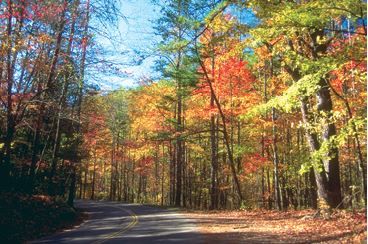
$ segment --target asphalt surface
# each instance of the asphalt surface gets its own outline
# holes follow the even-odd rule
[[[84,209],[89,217],[79,226],[30,243],[89,243],[97,244],[102,243],[124,243],[131,244],[154,243],[189,243],[191,244],[204,243],[194,220],[188,218],[182,214],[175,211],[135,204],[126,204],[103,201],[76,201],[76,207]]]

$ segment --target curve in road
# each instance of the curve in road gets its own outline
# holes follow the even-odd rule
[[[89,243],[97,244],[106,243],[130,243],[134,244],[155,243],[186,243],[195,244],[203,242],[195,221],[176,211],[169,210],[135,204],[123,204],[114,202],[98,201],[76,201],[76,207],[81,208],[89,215],[89,219],[74,229],[64,231],[57,234],[34,241],[29,243],[45,244],[43,243],[76,243],[80,244]]]

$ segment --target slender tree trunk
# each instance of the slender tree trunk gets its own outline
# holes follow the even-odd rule
[[[213,96],[214,100],[215,103],[220,115],[220,117],[222,121],[224,140],[230,164],[231,171],[235,185],[238,197],[239,197],[240,204],[243,200],[240,183],[238,179],[237,174],[235,167],[235,163],[232,150],[231,149],[231,144],[228,131],[227,132],[226,119],[225,114],[224,114],[220,103],[217,97],[213,87],[212,82],[207,72],[207,70],[199,54],[198,50],[196,50],[197,55],[199,58],[200,65],[205,75],[206,79],[205,79],[210,88],[211,96]]]
[[[174,205],[175,199],[176,188],[175,187],[176,178],[175,174],[176,168],[176,144],[173,145],[173,142],[170,141],[170,205]]]
[[[164,160],[161,165],[162,168],[161,173],[161,206],[165,205],[164,204],[164,189],[165,173],[165,167]],[[165,152],[165,147],[163,143],[162,148],[162,154],[164,158]]]
[[[69,1],[65,0],[63,4],[63,10],[62,14],[60,18],[60,27],[59,25],[56,41],[55,51],[52,59],[51,64],[46,83],[46,87],[42,92],[41,89],[41,85],[38,92],[41,92],[41,103],[40,108],[38,114],[34,139],[33,144],[32,157],[30,174],[32,181],[34,176],[36,166],[38,159],[39,148],[40,146],[41,132],[44,116],[46,106],[45,105],[46,97],[46,93],[48,93],[54,79],[56,71],[56,67],[60,52],[61,48],[62,40],[62,35],[64,31],[66,10],[67,11],[68,2]],[[52,168],[49,178],[51,183],[54,172]],[[53,194],[52,192],[49,193]]]
[[[211,204],[210,209],[218,209],[218,184],[217,180],[218,168],[217,147],[216,134],[216,128],[215,115],[211,113],[211,119],[210,123],[211,133],[210,138],[211,136],[211,191],[210,189],[211,197]],[[212,94],[211,96],[211,107],[215,106],[214,105],[214,98]]]
[[[113,136],[112,142],[111,159],[111,166],[110,183],[110,192],[109,197],[110,201],[116,200],[114,199],[115,185],[115,173],[116,175],[115,168],[115,137]]]
[[[270,177],[271,179],[269,169],[267,169],[266,173],[267,177],[267,181],[268,197],[268,209],[271,210],[272,208],[272,204],[271,191],[272,193],[271,188],[271,182]]]
[[[175,202],[175,206],[181,206],[182,194],[182,169],[183,149],[183,144],[182,140],[181,135],[178,135],[176,141],[176,150],[177,148],[176,155],[176,187]],[[180,93],[178,97],[177,112],[177,131],[180,133],[182,130],[182,100],[181,95]],[[179,88],[179,93],[181,92]]]
[[[128,181],[129,177],[127,169],[127,163],[129,163],[125,160],[122,162],[124,163],[123,168],[123,193],[124,191],[123,198],[124,202],[127,202],[128,200]],[[126,149],[125,150],[126,152]]]
[[[277,134],[275,121],[276,119],[276,113],[275,108],[272,108],[272,124],[273,144],[273,149],[274,173],[274,181],[275,195],[275,199],[278,210],[280,210],[282,209],[281,200],[280,188],[279,177],[279,170],[278,172],[279,164],[279,158],[277,144]]]
[[[90,199],[93,200],[94,200],[95,196],[95,188],[96,176],[96,172],[97,160],[96,149],[95,151],[95,158],[93,163],[93,167],[92,182],[91,191],[91,195]]]
[[[12,98],[13,90],[13,80],[12,57],[12,22],[13,14],[12,1],[10,0],[8,2],[9,14],[7,24],[7,47],[8,45],[7,52],[6,57],[7,57],[6,61],[7,79],[6,77],[7,87],[7,100],[6,121],[7,119],[6,128],[6,134],[4,144],[4,155],[2,159],[2,168],[0,171],[1,181],[4,182],[3,187],[7,188],[10,187],[9,176],[10,171],[11,167],[10,163],[11,157],[11,145],[15,132],[15,120],[12,109],[13,107],[13,102]]]
[[[69,191],[67,200],[67,204],[70,206],[73,206],[74,204],[73,205],[75,197],[76,190],[75,192],[76,186],[76,171],[75,166],[71,166],[75,169],[72,169],[71,180],[70,188]]]
[[[86,165],[84,177],[83,192],[83,196],[82,194],[83,199],[86,199],[86,194],[88,179],[89,164],[87,161]]]
[[[86,5],[86,11],[85,24],[83,33],[82,50],[81,64],[80,73],[80,81],[78,95],[78,106],[77,117],[78,119],[77,132],[79,136],[81,132],[81,111],[83,95],[84,80],[85,68],[85,64],[87,52],[87,47],[89,39],[88,35],[88,31],[90,14],[90,0],[87,0]],[[73,205],[75,194],[75,182],[72,181],[72,183],[70,186],[69,191],[68,202],[72,207]],[[73,172],[72,173],[72,178],[76,178],[76,167],[75,164],[72,168]],[[75,161],[74,164],[76,163]]]
[[[182,198],[182,181],[183,159],[183,139],[181,138],[181,134],[183,130],[183,120],[182,116],[183,112],[182,85],[181,77],[177,76],[176,78],[177,84],[177,124],[176,131],[179,135],[176,138],[176,187],[175,202],[175,206],[181,206]],[[179,72],[181,65],[181,51],[179,51],[177,61],[176,67],[176,71]],[[179,1],[179,14],[181,11],[181,1]],[[178,35],[180,38],[182,34],[180,30],[179,31]]]
[[[65,70],[64,80],[62,90],[62,92],[59,98],[56,122],[55,136],[52,153],[51,162],[51,171],[49,180],[51,181],[54,174],[55,174],[57,163],[57,157],[59,152],[61,136],[60,138],[60,128],[61,116],[66,97],[68,89],[69,84],[70,74],[68,70]],[[70,62],[70,58],[74,37],[76,18],[76,14],[77,8],[79,5],[79,1],[76,1],[73,12],[72,17],[72,21],[70,29],[70,33],[68,43],[66,54],[68,64],[72,64]]]

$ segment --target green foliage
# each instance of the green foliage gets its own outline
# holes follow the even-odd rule
[[[233,148],[233,154],[235,158],[241,158],[244,154],[249,153],[254,151],[254,148],[249,147],[241,145],[234,145]]]
[[[290,113],[301,106],[301,99],[309,97],[312,95],[314,95],[319,88],[319,83],[321,78],[319,74],[315,74],[307,75],[301,79],[297,82],[293,84],[280,96],[275,97],[271,99],[266,103],[255,106],[249,113],[242,116],[243,119],[248,119],[255,116],[263,115],[269,112],[274,108],[287,113]]]

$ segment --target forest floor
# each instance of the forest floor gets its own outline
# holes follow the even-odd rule
[[[74,226],[82,221],[86,216],[79,210],[70,207],[62,201],[45,195],[31,195],[8,193],[0,193],[0,243],[19,243],[53,233],[60,230]]]
[[[331,218],[327,220],[320,218],[312,218],[315,212],[314,210],[286,211],[282,212],[274,211],[259,210],[257,211],[215,211],[211,212],[197,211],[187,211],[186,213],[191,218],[197,220],[200,230],[204,234],[206,243],[310,243],[366,243],[367,233],[367,218],[365,210],[352,212],[341,210],[332,213]]]

